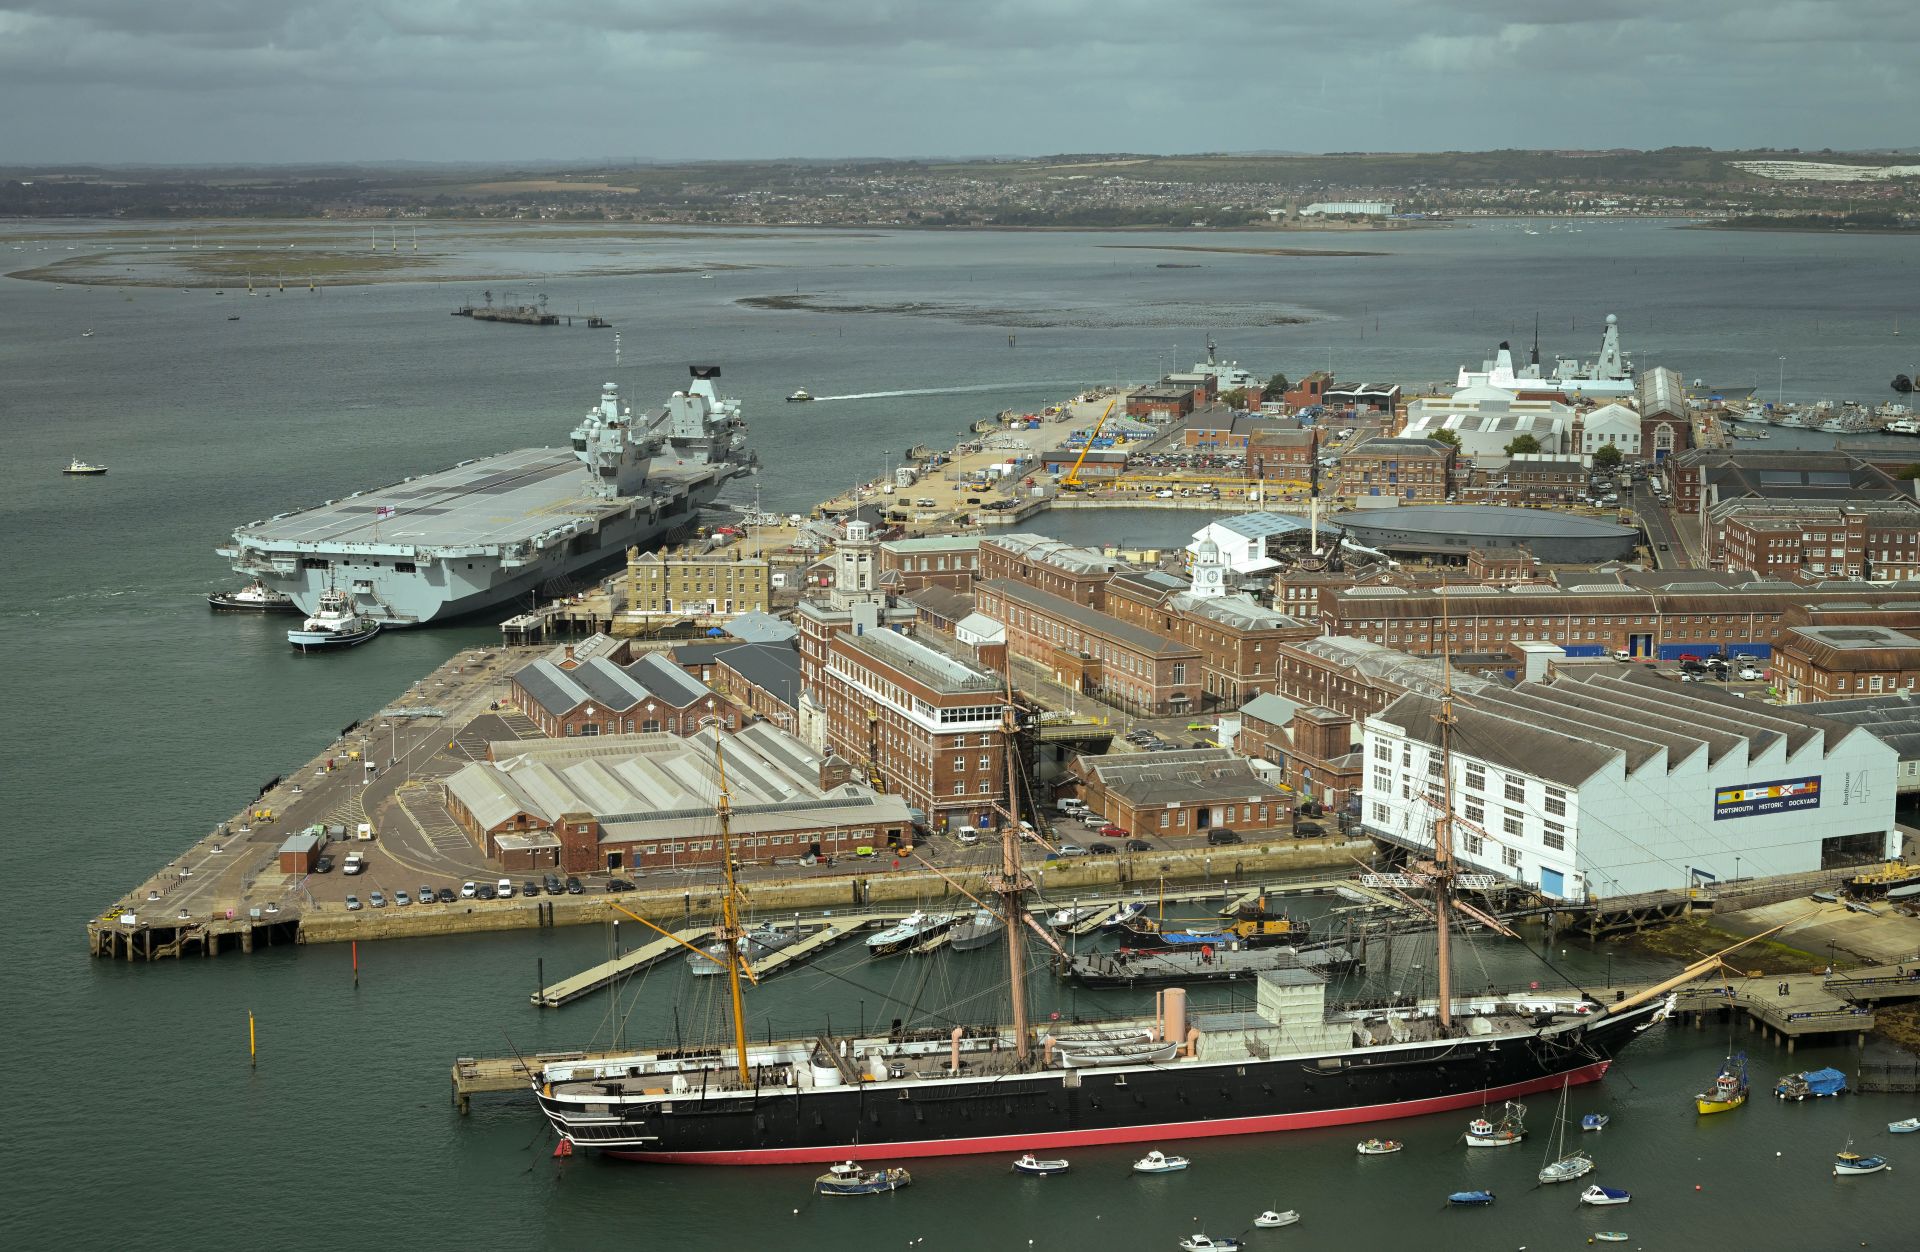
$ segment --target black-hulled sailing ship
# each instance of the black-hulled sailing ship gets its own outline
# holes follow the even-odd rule
[[[1455,996],[1448,938],[1457,913],[1500,927],[1486,914],[1454,898],[1452,770],[1443,768],[1443,794],[1434,798],[1434,857],[1416,868],[1430,892],[1437,943],[1437,997],[1388,1007],[1330,1004],[1324,977],[1303,968],[1261,973],[1254,1011],[1189,1012],[1184,988],[1158,990],[1151,1014],[1074,1026],[1167,1046],[1087,1052],[1029,1022],[1025,993],[1027,933],[1059,947],[1023,902],[1030,884],[1019,863],[1016,753],[1009,751],[1009,803],[999,872],[990,884],[1006,947],[1012,1004],[1009,1021],[994,1025],[806,1037],[754,1044],[746,1038],[741,997],[740,925],[731,870],[724,764],[720,764],[717,812],[726,877],[720,938],[732,999],[731,1045],[639,1051],[610,1059],[557,1061],[539,1066],[534,1083],[542,1113],[565,1140],[618,1157],[667,1163],[748,1165],[907,1158],[1284,1131],[1470,1108],[1599,1080],[1620,1050],[1672,1010],[1671,990],[1718,963],[1711,957],[1665,983],[1607,1005],[1585,995]],[[1454,707],[1450,691],[1441,703],[1443,753],[1448,747]],[[1002,730],[1013,732],[1010,698]]]

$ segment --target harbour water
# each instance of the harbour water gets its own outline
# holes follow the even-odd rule
[[[1898,1246],[1911,1215],[1895,1197],[1913,1168],[1883,1123],[1916,1110],[1889,1097],[1853,1097],[1696,1119],[1689,1100],[1726,1048],[1725,1034],[1654,1031],[1574,1107],[1616,1114],[1596,1143],[1600,1181],[1637,1192],[1628,1209],[1580,1213],[1571,1187],[1532,1189],[1542,1145],[1467,1155],[1454,1116],[1392,1126],[1407,1153],[1361,1161],[1346,1130],[1190,1145],[1196,1168],[1172,1179],[1131,1178],[1125,1148],[1081,1153],[1066,1179],[1012,1179],[998,1157],[915,1165],[915,1188],[882,1200],[814,1202],[803,1170],[740,1174],[554,1161],[527,1101],[483,1098],[464,1120],[446,1102],[451,1057],[579,1046],[605,1026],[604,1001],[542,1014],[527,1004],[538,960],[557,973],[603,956],[607,937],[583,930],[362,946],[357,990],[345,948],[292,949],[145,968],[90,961],[81,928],[92,911],[461,645],[497,638],[490,624],[386,635],[347,656],[295,657],[278,622],[209,615],[200,595],[233,581],[210,551],[238,523],[503,448],[557,442],[607,377],[654,404],[698,361],[719,361],[753,425],[766,507],[794,510],[881,467],[915,442],[944,447],[972,418],[1192,362],[1206,334],[1252,370],[1437,381],[1540,320],[1545,348],[1590,355],[1604,312],[1619,313],[1636,358],[1723,383],[1772,383],[1786,354],[1786,399],[1883,399],[1888,377],[1912,370],[1913,339],[1888,336],[1896,313],[1911,326],[1919,250],[1899,237],[1743,235],[1607,222],[1533,238],[1501,224],[1385,237],[1380,257],[1314,258],[1181,254],[1200,270],[1156,270],[1161,254],[1106,246],[1197,242],[1194,236],[1039,234],[757,235],[650,241],[467,243],[448,273],[535,272],[556,303],[602,313],[621,329],[623,365],[614,371],[610,332],[475,324],[446,314],[480,284],[394,284],[258,295],[0,280],[0,587],[0,643],[15,729],[6,766],[6,1032],[19,1075],[0,1152],[15,1240],[39,1247],[93,1232],[155,1250],[264,1241],[295,1251],[401,1238],[418,1247],[747,1243],[815,1250],[855,1244],[1017,1248],[1095,1239],[1117,1248],[1162,1248],[1196,1227],[1237,1234],[1262,1207],[1302,1209],[1303,1225],[1259,1239],[1322,1247],[1433,1238],[1441,1246],[1572,1246],[1596,1228],[1627,1229],[1645,1246]],[[756,1028],[799,1028],[815,1010],[879,1021],[883,1004],[969,994],[965,971],[905,962],[885,969],[796,971],[755,994]],[[663,972],[642,986],[634,1030],[692,1029],[706,1011]],[[1834,1181],[1825,1164],[1848,1136],[1900,1162],[1894,1175]],[[1784,1054],[1755,1043],[1755,1077],[1849,1059],[1850,1052]],[[800,292],[868,313],[743,307],[740,298]],[[695,273],[570,276],[639,254]],[[1473,1184],[1501,1193],[1492,1211],[1442,1212],[1443,1194]],[[109,465],[106,479],[64,480],[55,471],[74,455]],[[71,224],[9,224],[0,242],[73,231]],[[259,1021],[260,1063],[247,1065],[247,1013]],[[1600,980],[1602,957],[1574,951],[1567,963]],[[832,400],[783,407],[799,386]],[[1528,1121],[1544,1131],[1552,1102],[1540,1099]]]

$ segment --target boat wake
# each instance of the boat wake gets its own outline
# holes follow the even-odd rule
[[[942,388],[909,389],[817,396],[813,398],[813,402],[864,400],[882,398],[1057,389],[1084,386],[1084,381],[1005,383],[982,384]]]

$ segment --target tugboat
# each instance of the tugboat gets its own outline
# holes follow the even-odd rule
[[[1695,1096],[1697,1109],[1701,1115],[1720,1113],[1738,1108],[1746,1102],[1749,1091],[1744,1052],[1728,1057],[1709,1090]]]
[[[811,394],[804,389],[799,389],[785,398],[787,403],[801,403],[810,402],[815,399]]]
[[[281,613],[299,612],[298,607],[291,597],[265,587],[264,583],[257,579],[239,591],[207,593],[207,600],[211,609],[215,611]]]
[[[84,462],[77,457],[70,460],[70,464],[61,471],[63,475],[72,476],[104,476],[108,472],[107,467]]]
[[[868,1195],[899,1190],[911,1184],[911,1176],[908,1170],[902,1167],[867,1169],[852,1160],[831,1165],[829,1172],[816,1178],[815,1189],[819,1195]]]
[[[315,614],[307,618],[301,628],[288,631],[289,644],[303,652],[352,647],[365,642],[379,633],[380,622],[355,610],[347,594],[333,587],[322,593],[319,607]]]

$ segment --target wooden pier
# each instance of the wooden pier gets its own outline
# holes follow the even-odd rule
[[[1882,1001],[1920,998],[1920,965],[1867,967],[1838,974],[1752,975],[1715,984],[1697,983],[1680,991],[1675,1010],[1691,1020],[1696,1030],[1704,1030],[1707,1014],[1743,1014],[1747,1020],[1747,1030],[1783,1044],[1791,1055],[1799,1039],[1854,1034],[1862,1045],[1875,1024],[1874,1004]]]

